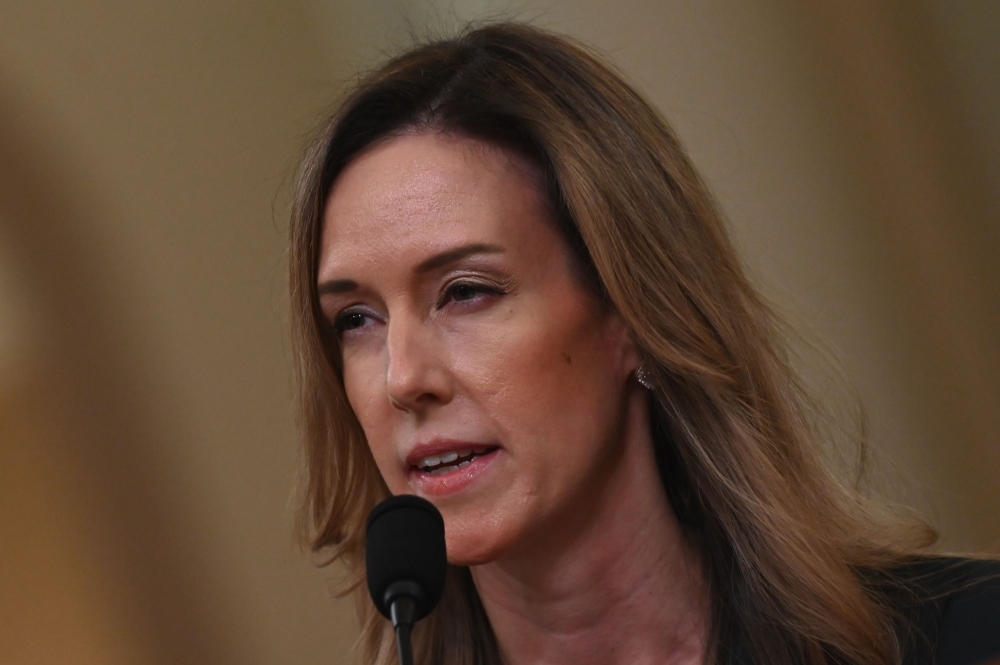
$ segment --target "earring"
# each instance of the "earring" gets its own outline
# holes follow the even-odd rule
[[[649,374],[644,365],[640,363],[635,372],[636,378],[641,385],[648,390],[653,390],[653,386],[650,380]]]

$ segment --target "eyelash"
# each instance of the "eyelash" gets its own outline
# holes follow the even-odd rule
[[[474,281],[463,280],[454,282],[446,287],[438,301],[436,306],[439,310],[450,302],[463,303],[478,300],[477,296],[500,296],[505,294],[505,290],[502,288]],[[342,337],[345,333],[363,327],[365,319],[375,318],[370,314],[363,311],[349,309],[340,313],[334,320],[332,324],[333,331],[338,337]],[[464,298],[456,298],[457,293],[464,289],[470,291],[472,296]],[[350,326],[351,318],[359,325]],[[361,317],[360,322],[354,317]]]
[[[348,321],[354,317],[371,318],[371,315],[358,311],[345,311],[338,315],[333,322],[332,327],[334,333],[337,337],[341,337],[344,333],[362,327],[360,325],[349,327]]]
[[[455,296],[460,289],[467,289],[475,294],[479,294],[497,296],[504,294],[504,290],[498,287],[474,281],[465,280],[461,280],[449,284],[442,294],[437,305],[439,309],[445,305],[450,300],[454,302],[468,302],[475,299],[475,297],[457,299]]]

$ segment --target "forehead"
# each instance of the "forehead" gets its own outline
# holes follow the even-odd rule
[[[321,275],[342,265],[354,265],[368,257],[383,257],[388,253],[402,260],[407,249],[430,254],[466,242],[501,241],[504,245],[519,244],[532,229],[526,218],[545,214],[545,204],[537,184],[538,178],[532,165],[518,155],[477,140],[434,132],[406,134],[381,142],[351,162],[338,177],[327,200],[323,223]]]

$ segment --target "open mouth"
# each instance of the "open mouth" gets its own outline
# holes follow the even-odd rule
[[[424,457],[415,465],[419,470],[431,475],[441,475],[449,473],[468,465],[477,457],[488,455],[497,450],[498,446],[487,446],[449,452],[439,455]]]

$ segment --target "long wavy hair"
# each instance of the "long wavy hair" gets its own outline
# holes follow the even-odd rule
[[[670,502],[702,560],[712,600],[707,662],[724,662],[734,641],[741,640],[753,661],[775,665],[834,663],[881,665],[899,662],[901,649],[882,587],[873,583],[934,536],[929,529],[890,531],[851,485],[843,483],[823,465],[823,442],[785,352],[772,312],[745,276],[714,201],[664,118],[614,70],[584,47],[564,37],[521,24],[502,23],[468,30],[456,38],[421,45],[373,70],[350,91],[313,142],[298,176],[291,223],[289,260],[293,335],[301,426],[306,456],[303,521],[307,544],[328,561],[341,561],[350,573],[344,592],[364,587],[364,521],[370,509],[388,494],[343,388],[340,350],[318,306],[317,273],[323,212],[332,185],[346,164],[371,145],[406,131],[435,131],[475,138],[522,154],[538,167],[553,215],[596,293],[618,312],[637,344],[653,388],[652,423],[656,459]],[[451,566],[442,604],[414,633],[416,663],[458,665],[500,663],[496,643],[468,569]],[[357,593],[365,664],[390,665],[395,657],[390,626],[379,616],[364,592]]]

